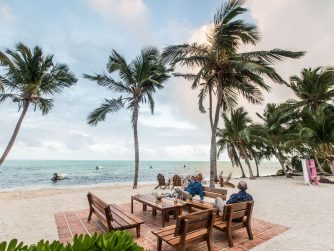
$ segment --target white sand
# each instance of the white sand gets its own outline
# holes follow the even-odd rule
[[[306,187],[301,178],[288,179],[284,178],[259,178],[254,181],[248,181],[249,189],[255,200],[254,217],[290,227],[288,231],[256,247],[256,250],[334,250],[334,185],[322,184],[318,187]],[[0,223],[0,241],[17,238],[28,243],[36,242],[42,238],[51,240],[58,239],[54,216],[55,212],[87,208],[86,194],[88,190],[95,193],[110,203],[123,203],[130,202],[130,195],[138,193],[150,193],[153,189],[153,185],[142,185],[139,189],[134,191],[129,185],[109,185],[111,186],[62,189],[46,189],[33,191],[11,192],[0,192],[0,206],[1,210]],[[229,189],[228,195],[237,190]]]

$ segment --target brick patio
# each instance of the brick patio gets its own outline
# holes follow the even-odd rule
[[[221,232],[214,229],[213,232],[213,250],[248,250],[284,232],[288,230],[288,228],[284,226],[275,224],[257,219],[253,219],[252,222],[253,240],[249,240],[245,229],[241,229],[237,231],[233,232],[233,237],[234,247],[229,249],[225,235]],[[88,209],[83,210],[57,213],[55,217],[60,242],[71,241],[75,234],[92,234],[96,232],[101,233],[105,232],[105,231],[98,219],[93,216],[91,222],[87,222]],[[145,221],[141,228],[141,238],[134,238],[137,243],[147,249],[156,250],[156,237],[151,232],[152,230],[161,228],[161,216],[158,211],[157,216],[152,216],[152,211],[149,207],[144,213],[142,210],[142,204],[138,203],[134,203],[134,214]],[[207,250],[205,242],[190,250],[198,251]],[[130,214],[130,204],[121,204],[120,207]],[[175,250],[163,242],[163,250]],[[175,219],[171,219],[165,226],[175,224]],[[135,230],[128,230],[132,233],[135,235]]]

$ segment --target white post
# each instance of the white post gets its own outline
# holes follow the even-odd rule
[[[303,171],[304,181],[306,185],[311,185],[310,180],[309,173],[307,169],[308,168],[307,161],[306,159],[301,159],[302,167]]]

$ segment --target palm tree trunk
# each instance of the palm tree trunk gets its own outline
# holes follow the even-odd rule
[[[256,158],[254,158],[255,163],[256,167],[256,177],[260,177],[259,172],[259,164]]]
[[[322,165],[320,163],[318,158],[317,157],[316,153],[314,151],[314,158],[319,170],[324,173],[327,174],[328,174],[322,167]]]
[[[217,174],[217,153],[216,134],[219,120],[221,103],[222,99],[222,92],[221,87],[218,87],[217,93],[218,99],[217,97],[217,102],[215,114],[211,129],[211,136],[210,155],[210,187],[215,187],[215,182]]]
[[[1,166],[9,153],[11,149],[14,144],[16,138],[20,129],[22,122],[26,114],[29,107],[29,102],[26,102],[23,107],[23,109],[19,119],[16,125],[15,129],[9,142],[0,160],[0,166]]]
[[[328,159],[327,160],[331,170],[332,174],[334,174],[334,159],[332,158]]]
[[[242,177],[240,178],[246,178],[246,176],[243,168],[241,162],[239,158],[238,159],[238,165],[240,168],[242,173]]]
[[[133,123],[134,139],[135,157],[135,171],[134,180],[133,189],[136,189],[138,184],[139,166],[139,151],[138,132],[137,128],[138,124],[138,106],[136,106],[134,107],[133,116]]]
[[[254,177],[250,162],[248,158],[247,154],[244,148],[242,146],[241,148],[242,153],[244,157],[244,158],[249,170],[250,179],[255,179],[255,177]]]
[[[280,163],[282,168],[282,170],[286,177],[290,177],[289,176],[286,170],[283,159],[282,155],[279,151],[278,154],[276,156]]]

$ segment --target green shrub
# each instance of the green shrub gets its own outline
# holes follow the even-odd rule
[[[0,243],[0,251],[144,251],[144,248],[137,245],[134,241],[132,236],[129,232],[123,231],[115,231],[115,232],[103,234],[94,234],[93,236],[85,235],[75,236],[72,243],[63,244],[58,241],[51,242],[42,240],[35,244],[29,246],[22,243],[24,242],[19,243],[16,239],[10,241],[8,244],[5,242]]]

